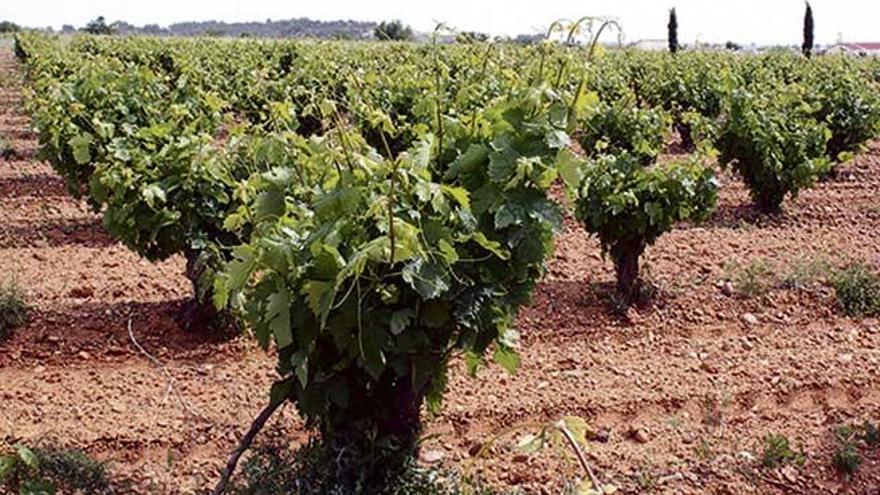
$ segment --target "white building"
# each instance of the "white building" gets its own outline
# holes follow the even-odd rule
[[[664,39],[642,39],[634,42],[628,45],[628,47],[640,50],[651,51],[663,51],[668,50],[669,47],[668,40]]]
[[[880,56],[880,42],[856,42],[852,43],[839,43],[826,48],[825,53],[832,54],[846,54],[858,56]]]

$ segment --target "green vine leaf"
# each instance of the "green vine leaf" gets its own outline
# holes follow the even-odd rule
[[[290,309],[291,303],[290,296],[286,288],[283,284],[279,284],[274,293],[269,298],[266,311],[266,317],[277,345],[279,349],[287,348],[293,344],[293,334],[291,326],[291,320]]]
[[[39,469],[39,460],[35,453],[30,449],[23,445],[19,444],[15,446],[18,457],[24,465],[31,469]]]
[[[303,295],[306,296],[309,308],[321,323],[322,328],[325,323],[336,294],[336,286],[334,282],[311,280],[303,283]]]
[[[17,462],[15,457],[11,456],[0,456],[0,484],[11,474]]]
[[[91,163],[92,158],[90,148],[95,139],[88,133],[82,133],[70,139],[69,144],[72,150],[73,156],[78,165],[85,165]]]
[[[415,317],[415,313],[412,309],[406,308],[397,311],[392,314],[391,319],[390,327],[393,335],[400,335],[410,324]]]
[[[515,374],[521,363],[520,357],[514,350],[501,346],[500,346],[494,351],[493,358],[495,362],[511,374]]]
[[[384,371],[386,362],[384,354],[381,347],[382,332],[367,327],[361,328],[358,334],[359,336],[360,355],[363,360],[365,368],[374,379],[378,379]]]
[[[417,258],[405,266],[402,273],[403,280],[405,281],[426,300],[436,299],[448,291],[450,287],[450,280],[448,272],[440,265],[436,263],[427,261],[421,258]]]

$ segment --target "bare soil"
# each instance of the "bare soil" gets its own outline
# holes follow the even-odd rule
[[[850,482],[839,476],[832,465],[835,426],[880,418],[880,321],[842,317],[827,283],[809,283],[799,289],[778,283],[765,294],[749,298],[730,290],[735,266],[765,259],[782,276],[819,259],[838,266],[857,259],[880,267],[880,141],[846,165],[835,180],[822,183],[786,204],[784,216],[768,219],[751,210],[746,189],[733,177],[722,174],[722,198],[716,215],[701,227],[683,225],[649,248],[643,260],[656,291],[653,302],[616,317],[606,300],[614,276],[597,243],[573,221],[567,221],[547,276],[517,322],[522,332],[522,369],[512,376],[493,366],[470,378],[459,363],[452,372],[444,412],[429,420],[425,460],[476,473],[499,487],[519,487],[530,493],[559,494],[562,480],[579,474],[571,456],[552,452],[523,455],[509,447],[528,426],[502,439],[480,460],[472,455],[496,435],[514,426],[548,422],[570,414],[584,418],[592,429],[588,456],[602,480],[617,485],[620,493],[711,494],[880,494],[880,450],[862,450],[863,466]],[[80,448],[110,463],[117,476],[131,482],[133,494],[202,494],[217,478],[227,455],[265,402],[275,362],[245,337],[229,342],[182,330],[174,319],[190,292],[181,257],[150,264],[113,241],[84,202],[68,196],[62,179],[36,157],[37,141],[22,110],[19,71],[8,49],[0,52],[0,134],[17,153],[9,160],[0,160],[0,278],[14,278],[27,290],[31,321],[0,345],[0,449],[20,441]],[[784,434],[807,455],[804,467],[761,468],[759,464],[765,434]],[[271,434],[298,446],[308,435],[293,408],[288,407],[273,419]],[[158,367],[136,344],[161,363]]]

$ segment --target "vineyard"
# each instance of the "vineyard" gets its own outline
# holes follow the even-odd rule
[[[880,194],[880,61],[839,57],[608,50],[594,43],[435,44],[128,38],[20,33],[4,58],[3,125],[10,152],[0,163],[0,237],[5,270],[28,288],[29,320],[7,333],[0,325],[0,489],[26,489],[35,464],[23,446],[47,438],[107,460],[134,493],[207,493],[223,478],[215,493],[448,493],[391,487],[389,480],[422,468],[464,475],[462,493],[650,493],[874,493],[880,485],[880,452],[873,422],[880,420]],[[318,467],[294,485],[238,486],[258,476],[265,443],[319,453]]]

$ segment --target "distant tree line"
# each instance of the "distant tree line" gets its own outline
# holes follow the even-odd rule
[[[105,18],[102,16],[100,16],[95,19],[89,22],[83,29],[84,32],[95,35],[111,35],[116,32],[116,28],[107,25]]]
[[[90,22],[80,30],[94,34],[144,35],[159,36],[180,36],[245,37],[280,38],[364,39],[371,36],[378,24],[371,22],[347,21],[320,21],[304,18],[284,20],[272,20],[249,22],[235,22],[229,23],[221,21],[182,22],[163,27],[156,24],[149,24],[142,26],[136,26],[123,21],[108,23],[102,15]],[[65,24],[60,32],[70,35],[78,30],[73,26]]]
[[[414,32],[410,27],[399,20],[394,20],[392,21],[384,21],[374,28],[374,37],[379,40],[388,41],[406,41],[414,39]]]
[[[12,22],[8,21],[2,21],[0,24],[0,33],[10,33],[19,31],[22,28],[16,24]]]
[[[400,20],[390,20],[379,23],[352,21],[315,21],[306,18],[276,21],[229,23],[217,21],[189,22],[176,23],[164,28],[156,24],[149,24],[139,27],[123,21],[119,21],[108,24],[104,16],[99,16],[79,30],[71,25],[64,25],[61,30],[62,34],[72,34],[79,31],[97,35],[117,34],[128,35],[178,36],[288,38],[361,39],[375,39],[381,41],[411,41],[417,38],[415,31]],[[472,31],[464,31],[452,37],[441,37],[441,42],[476,43],[491,41],[491,36],[487,33]],[[544,36],[538,35],[520,35],[516,37],[495,38],[496,41],[529,44],[541,41]]]
[[[408,41],[420,38],[414,30],[400,20],[390,20],[379,23],[355,21],[320,21],[303,18],[284,20],[267,19],[262,22],[229,22],[217,21],[185,22],[174,23],[166,27],[155,24],[137,26],[124,21],[108,22],[105,16],[98,16],[81,28],[65,23],[59,33],[68,35],[83,31],[95,35],[134,35],[184,37],[289,38],[311,38],[353,40],[374,39],[382,41]],[[463,31],[451,36],[444,35],[439,38],[440,43],[459,43],[464,44],[488,42],[514,43],[526,45],[541,42],[545,37],[541,34],[523,34],[516,36],[491,37],[488,33],[473,31]],[[1,21],[0,33],[19,31],[21,27],[9,21]],[[42,30],[53,32],[53,28],[49,27]]]

